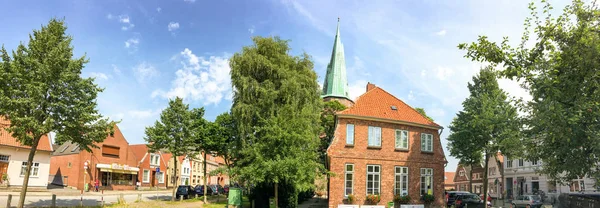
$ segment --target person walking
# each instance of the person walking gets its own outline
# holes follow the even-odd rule
[[[98,192],[99,190],[99,182],[97,178],[96,177],[95,184],[95,191]]]

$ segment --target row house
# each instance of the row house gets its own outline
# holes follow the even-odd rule
[[[484,170],[482,165],[467,165],[459,164],[457,167],[455,176],[453,180],[457,191],[469,191],[477,194],[481,194],[483,189],[483,178]],[[469,184],[471,184],[471,188],[469,188]]]
[[[138,160],[135,156],[128,142],[124,137],[117,125],[115,125],[113,134],[108,135],[104,141],[99,143],[95,143],[96,147],[90,152],[85,151],[77,144],[66,142],[58,146],[52,154],[50,170],[50,176],[52,184],[73,187],[82,190],[87,186],[91,188],[97,179],[102,189],[109,190],[135,190],[139,171],[138,164]]]
[[[22,186],[25,174],[26,174],[26,167],[29,154],[32,147],[21,143],[4,129],[10,126],[10,121],[0,117],[0,185],[7,186]],[[52,143],[50,139],[46,134],[40,140],[37,147],[37,151],[33,160],[32,168],[28,184],[28,187],[46,187],[48,184],[48,174],[50,169],[51,155],[53,151]],[[8,179],[5,181],[2,179],[4,178]]]
[[[488,188],[489,196],[493,198],[503,198],[504,186],[503,187],[504,181],[501,174],[504,169],[503,165],[504,161],[503,155],[501,153],[497,153],[496,157],[490,157],[488,161]]]
[[[150,151],[147,144],[138,144],[134,145],[130,145],[133,152],[137,159],[139,159],[137,167],[140,169],[137,176],[138,185],[138,189],[161,188],[163,189],[167,188],[166,180],[168,180],[165,173],[167,170],[166,168],[168,164],[166,162],[163,155],[160,151],[154,152]]]

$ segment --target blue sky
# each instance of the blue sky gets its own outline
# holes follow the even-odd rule
[[[464,52],[457,49],[458,43],[475,41],[478,35],[486,35],[499,42],[503,36],[509,36],[513,44],[517,44],[523,29],[523,20],[529,13],[527,7],[528,1],[516,0],[483,1],[475,0],[449,1],[425,0],[420,1],[364,0],[303,1],[283,0],[238,1],[228,0],[213,1],[199,0],[133,0],[123,1],[61,0],[57,1],[23,0],[4,2],[0,14],[0,25],[4,26],[0,36],[0,43],[10,50],[15,49],[20,40],[26,42],[33,29],[38,29],[52,17],[65,18],[69,34],[73,36],[76,55],[86,54],[90,60],[83,73],[87,77],[94,76],[99,86],[106,88],[97,100],[102,114],[116,120],[123,120],[119,126],[130,144],[143,143],[144,127],[153,124],[170,97],[181,96],[193,107],[205,106],[207,119],[212,120],[219,114],[227,111],[231,105],[231,91],[228,58],[244,46],[251,44],[251,36],[277,36],[291,40],[294,55],[305,51],[313,57],[320,82],[322,82],[330,56],[338,17],[341,17],[341,38],[345,48],[350,93],[353,98],[364,92],[368,81],[390,92],[414,107],[423,107],[431,117],[446,128],[442,136],[442,142],[449,161],[446,171],[455,171],[457,160],[449,156],[446,147],[447,126],[461,106],[461,102],[468,96],[467,83],[482,65],[463,58]],[[519,88],[518,83],[500,79],[501,86],[512,96],[528,98],[527,92]],[[567,2],[550,1],[560,10]]]

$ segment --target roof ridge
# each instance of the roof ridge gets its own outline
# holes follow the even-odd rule
[[[351,109],[354,108],[360,99],[362,97],[369,93],[371,91],[373,91],[373,88],[372,90],[368,90],[364,93],[358,96],[354,101],[355,105],[353,105],[350,107],[338,112],[338,113],[342,113]]]
[[[379,89],[391,96],[393,97],[410,108],[412,110],[417,113],[423,118],[430,121],[434,124],[440,127],[443,127],[432,120],[430,119],[429,119],[417,111],[413,107],[402,100],[398,98],[392,94],[388,92],[382,88],[375,86],[375,89]],[[372,91],[371,89],[370,91]]]

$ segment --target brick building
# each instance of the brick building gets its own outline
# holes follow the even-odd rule
[[[454,184],[455,172],[445,172],[444,184],[445,190],[456,190],[456,185]]]
[[[329,181],[329,207],[336,207],[347,202],[346,197],[351,194],[355,196],[355,204],[364,205],[367,194],[380,195],[381,200],[377,205],[383,205],[393,200],[394,194],[409,195],[412,199],[411,204],[422,204],[420,197],[425,194],[431,194],[435,196],[435,205],[440,206],[444,204],[444,167],[447,162],[440,141],[441,126],[428,119],[402,101],[386,91],[370,83],[366,87],[366,92],[353,102],[348,96],[348,91],[343,46],[339,37],[339,26],[338,24],[331,60],[328,66],[322,96],[325,101],[336,100],[349,108],[336,114],[336,128],[333,140],[327,150],[329,170],[335,174]]]
[[[482,166],[480,165],[466,166],[468,165],[458,164],[454,180],[455,185],[457,191],[467,191],[478,194],[481,194],[483,189],[483,178],[484,170]],[[469,189],[469,181],[471,178],[471,189]]]
[[[53,184],[74,187],[80,190],[84,189],[84,184],[88,184],[91,190],[95,180],[99,180],[101,188],[107,190],[134,190],[136,185],[139,168],[137,168],[138,161],[119,128],[115,125],[114,133],[110,135],[101,143],[96,143],[97,148],[93,148],[92,152],[82,151],[78,144],[74,144],[70,142],[66,142],[61,145],[55,150],[51,159],[50,177]],[[88,163],[88,168],[84,169],[84,162]]]
[[[162,152],[151,152],[146,144],[138,144],[134,145],[129,145],[135,156],[139,161],[136,167],[140,169],[137,176],[137,180],[140,184],[141,189],[146,189],[156,187],[163,188],[167,188],[166,177],[167,166],[167,162],[163,160],[164,158]],[[159,172],[155,171],[159,167]]]

